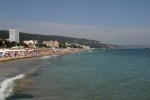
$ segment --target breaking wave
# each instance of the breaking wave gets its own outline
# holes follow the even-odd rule
[[[18,76],[6,79],[2,82],[0,84],[0,100],[6,100],[4,99],[10,96],[13,95],[13,88],[15,85],[15,80],[22,78],[26,75],[23,74],[22,74],[18,75]]]

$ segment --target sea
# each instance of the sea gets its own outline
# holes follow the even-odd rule
[[[47,56],[39,58],[32,58],[22,59],[4,62],[0,62],[0,100],[150,100],[150,49],[124,49],[104,50],[96,49],[91,52],[86,51],[78,53],[72,54],[63,55]]]

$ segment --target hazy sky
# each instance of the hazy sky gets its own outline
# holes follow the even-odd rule
[[[150,0],[0,0],[0,30],[3,29],[7,30],[10,28],[19,28],[20,31],[33,33],[53,35],[60,35],[72,37],[85,38],[98,40],[104,43],[115,44],[133,44],[146,45],[150,45]]]

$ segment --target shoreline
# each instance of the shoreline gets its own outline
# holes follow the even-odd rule
[[[1,62],[11,61],[14,60],[28,58],[38,58],[46,56],[58,55],[59,56],[63,55],[74,54],[82,52],[88,50],[86,49],[82,49],[76,48],[66,49],[62,48],[64,49],[57,49],[53,50],[48,48],[44,49],[33,49],[33,50],[29,52],[29,55],[19,56],[18,55],[10,57],[11,56],[1,57],[0,58],[0,64],[2,64]],[[9,96],[13,95],[13,92],[11,91],[15,91],[12,89],[17,88],[12,85],[17,84],[16,86],[19,85],[17,86],[24,84],[22,85],[27,84],[34,83],[34,80],[23,79],[24,77],[24,76],[33,74],[37,73],[38,69],[33,69],[28,72],[23,74],[22,73],[17,75],[13,77],[7,78],[0,82],[6,85],[0,85],[0,87],[3,87],[0,90],[0,99],[5,100],[5,99],[11,97]],[[18,81],[19,79],[18,83],[15,83],[17,79]],[[11,67],[12,66],[8,67],[11,68]],[[19,76],[22,75],[21,77]],[[7,88],[10,87],[12,88]],[[8,51],[7,53],[9,53]],[[15,68],[14,70],[16,70]],[[24,89],[23,87],[22,89]],[[8,90],[8,94],[7,92]]]

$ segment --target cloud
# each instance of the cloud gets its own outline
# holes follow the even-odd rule
[[[84,38],[98,40],[104,42],[102,43],[120,44],[142,44],[146,45],[150,43],[150,27],[115,27],[99,26],[83,25],[79,25],[62,23],[58,23],[40,22],[16,22],[0,21],[0,29],[8,29],[12,27],[21,29],[20,30],[20,31],[32,33],[42,34],[51,35],[61,35],[71,37]]]

